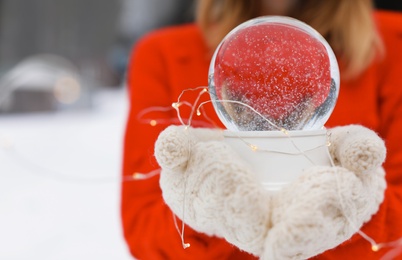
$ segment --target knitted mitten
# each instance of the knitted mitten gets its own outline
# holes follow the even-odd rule
[[[307,169],[300,178],[283,189],[274,196],[272,207],[272,227],[265,242],[263,259],[306,259],[338,245],[349,238],[360,229],[363,223],[367,222],[378,209],[380,204],[383,200],[383,196],[386,185],[383,171],[381,165],[385,159],[385,147],[383,141],[372,131],[360,126],[349,126],[330,129],[330,153],[336,167],[317,166]]]
[[[267,192],[254,178],[248,167],[232,149],[221,141],[223,137],[222,132],[218,130],[197,129],[171,126],[161,133],[155,145],[155,155],[162,169],[160,180],[163,198],[175,214],[195,230],[211,235],[215,235],[226,238],[230,242],[249,252],[261,252],[270,222],[270,197]]]
[[[250,167],[227,145],[221,141],[223,137],[220,130],[197,129],[171,126],[161,133],[155,145],[155,155],[162,169],[160,180],[164,200],[174,213],[197,231],[212,235],[223,237],[229,242],[244,250],[264,259],[303,259],[313,256],[338,245],[352,236],[377,210],[383,199],[383,193],[385,188],[384,173],[381,166],[385,158],[385,148],[382,140],[374,132],[359,126],[338,127],[331,130],[331,140],[330,153],[336,167],[317,166],[307,169],[302,176],[276,193],[269,193],[255,179]]]

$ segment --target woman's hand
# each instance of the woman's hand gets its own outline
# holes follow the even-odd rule
[[[229,242],[244,250],[264,259],[302,259],[314,256],[338,245],[352,236],[377,210],[382,201],[385,187],[384,173],[381,166],[385,158],[385,147],[383,142],[374,132],[359,126],[350,126],[331,129],[331,140],[330,153],[336,167],[317,166],[306,169],[302,176],[276,193],[266,191],[253,175],[252,166],[248,165],[229,146],[222,142],[223,136],[220,130],[199,129],[171,126],[161,133],[155,145],[155,155],[162,169],[160,183],[165,201],[175,214],[191,227],[200,232],[225,238]]]

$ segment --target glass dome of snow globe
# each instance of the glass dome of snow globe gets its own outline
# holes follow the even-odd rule
[[[231,131],[272,131],[284,129],[289,130],[312,130],[321,129],[332,113],[339,93],[339,70],[336,58],[331,48],[324,38],[310,26],[296,19],[280,16],[266,16],[250,20],[238,26],[228,33],[216,49],[211,61],[209,71],[209,91],[213,105],[222,123]]]

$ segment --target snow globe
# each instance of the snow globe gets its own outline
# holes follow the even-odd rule
[[[209,91],[213,105],[221,121],[228,128],[224,132],[225,142],[234,148],[244,160],[249,163],[257,178],[268,191],[276,191],[299,176],[305,168],[315,165],[331,165],[327,143],[327,132],[324,126],[335,106],[339,91],[339,70],[336,58],[330,46],[320,34],[307,24],[292,18],[280,16],[266,16],[253,19],[241,24],[228,33],[216,49],[211,61],[209,71]]]

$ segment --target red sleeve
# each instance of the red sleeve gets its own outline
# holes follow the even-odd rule
[[[381,31],[385,47],[385,57],[380,63],[377,70],[378,108],[377,115],[380,121],[380,125],[377,131],[385,141],[387,149],[387,157],[384,166],[386,173],[387,187],[384,200],[378,212],[361,230],[375,240],[376,243],[388,243],[402,238],[402,226],[401,222],[402,216],[402,14],[385,12],[377,14],[380,22],[379,26]],[[396,256],[386,259],[402,259],[401,244],[396,247],[387,247],[383,248],[377,252],[372,252],[370,243],[362,238],[358,233],[351,240],[336,248],[325,253],[315,259],[380,259],[384,254],[391,253],[392,250],[399,250]]]
[[[147,108],[154,107],[170,107],[173,101],[177,99],[169,83],[169,71],[168,60],[169,54],[163,47],[163,40],[152,35],[140,41],[131,55],[127,76],[129,90],[130,108],[126,129],[124,144],[123,175],[121,211],[124,236],[133,256],[139,259],[213,259],[230,258],[229,255],[233,253],[234,248],[221,239],[209,237],[205,235],[197,233],[186,226],[184,238],[186,242],[191,244],[190,248],[184,250],[170,210],[164,203],[159,186],[159,175],[143,180],[136,180],[128,181],[135,172],[147,173],[159,168],[153,156],[153,146],[158,135],[171,121],[177,117],[175,112],[155,112],[142,118],[156,118],[160,121],[166,120],[163,124],[152,126],[145,121],[139,120],[138,116]],[[180,219],[177,224],[181,225]]]
[[[383,18],[384,27],[383,32],[383,37],[386,48],[386,57],[381,67],[380,90],[380,108],[379,112],[381,120],[381,127],[379,131],[385,140],[387,151],[387,158],[384,167],[386,171],[387,187],[384,204],[381,209],[383,216],[380,232],[383,233],[382,240],[377,242],[390,242],[398,239],[402,239],[402,227],[401,223],[402,215],[402,74],[402,13],[384,13]],[[394,259],[402,259],[402,254],[399,254],[399,258],[394,257]],[[402,249],[402,245],[399,243],[399,249]]]

